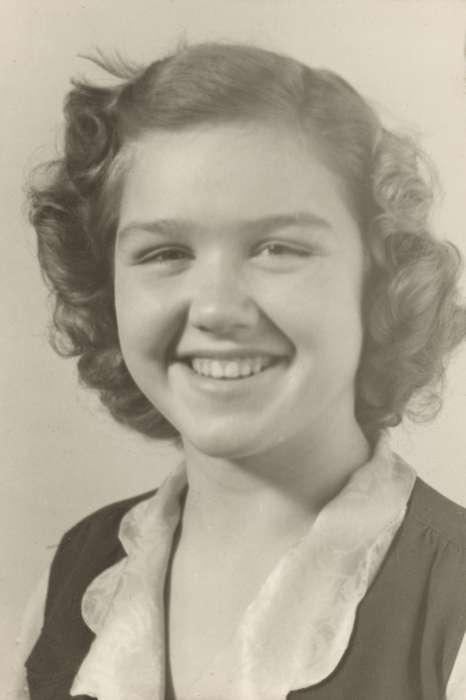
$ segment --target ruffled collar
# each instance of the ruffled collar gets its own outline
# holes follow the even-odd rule
[[[319,683],[335,669],[348,646],[357,609],[382,561],[403,519],[415,479],[415,472],[388,448],[386,441],[381,440],[371,460],[357,470],[339,494],[324,507],[308,531],[278,562],[245,612],[227,647],[221,650],[206,673],[192,689],[192,698],[219,699],[218,688],[222,688],[221,700],[284,700],[289,692]],[[181,516],[180,497],[186,485],[186,469],[181,464],[151,498],[136,505],[122,518],[119,535],[127,556],[94,579],[83,596],[82,613],[86,623],[96,636],[74,680],[70,695],[87,695],[103,700],[164,700],[165,679],[164,586],[174,533]]]

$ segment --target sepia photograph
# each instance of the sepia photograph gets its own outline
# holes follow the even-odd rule
[[[0,9],[2,68],[1,267],[2,305],[0,439],[2,463],[0,697],[13,700],[460,700],[466,699],[466,3],[462,0],[93,0],[4,0]]]

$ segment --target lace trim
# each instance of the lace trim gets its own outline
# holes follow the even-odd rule
[[[311,686],[321,681],[333,671],[347,648],[357,609],[382,561],[403,519],[415,479],[415,472],[390,450],[382,440],[369,463],[357,470],[338,496],[325,506],[305,536],[281,558],[246,611],[228,646],[219,653],[208,670],[193,686],[193,698],[218,697],[218,688],[222,687],[222,700],[283,700],[290,691]],[[180,495],[186,483],[185,469],[181,466],[164,483],[153,497],[130,510],[121,522],[120,538],[127,554],[123,560],[106,570],[90,584],[83,598],[82,608],[84,620],[97,636],[75,677],[71,695],[87,694],[102,700],[163,700],[165,659],[164,638],[164,581],[174,532],[180,517]]]

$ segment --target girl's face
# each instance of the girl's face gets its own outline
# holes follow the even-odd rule
[[[177,428],[185,441],[207,455],[236,458],[262,453],[284,443],[296,448],[327,434],[338,440],[339,431],[354,422],[354,383],[362,342],[361,305],[364,260],[361,237],[339,178],[324,165],[319,146],[292,134],[286,127],[256,124],[215,126],[177,132],[151,132],[134,144],[132,158],[124,186],[115,252],[115,292],[118,327],[123,355],[136,384],[159,411]]]

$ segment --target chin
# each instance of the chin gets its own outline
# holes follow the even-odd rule
[[[200,434],[198,431],[193,431],[189,434],[185,433],[186,440],[198,451],[212,458],[227,459],[238,459],[250,456],[257,451],[258,440],[256,436],[252,436],[245,435],[245,431],[236,431],[223,429]]]

